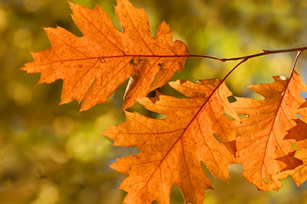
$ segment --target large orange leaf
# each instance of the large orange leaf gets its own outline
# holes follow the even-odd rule
[[[117,0],[116,13],[121,23],[123,32],[118,31],[114,26],[105,11],[98,7],[91,9],[78,5],[70,4],[73,13],[72,18],[84,35],[79,38],[61,27],[55,29],[47,28],[46,31],[52,44],[52,48],[39,52],[33,54],[34,61],[26,64],[23,69],[30,73],[41,73],[40,83],[51,83],[59,79],[63,79],[63,89],[61,99],[61,104],[68,103],[76,99],[79,103],[83,100],[81,110],[86,110],[97,104],[105,102],[117,88],[121,84],[130,77],[132,82],[128,88],[125,98],[123,109],[130,107],[135,103],[137,98],[146,96],[149,91],[157,88],[168,82],[176,71],[180,71],[183,69],[188,52],[186,46],[180,41],[173,42],[169,27],[164,20],[158,30],[155,39],[151,35],[147,16],[143,9],[137,9],[127,0]]]
[[[244,169],[243,176],[247,178],[252,183],[256,185],[259,189],[268,191],[272,190],[276,190],[280,188],[281,184],[276,175],[280,171],[287,167],[292,169],[298,165],[294,160],[286,160],[287,164],[277,159],[285,156],[294,150],[291,144],[292,140],[284,140],[288,130],[297,125],[293,119],[297,118],[296,114],[297,110],[304,101],[300,94],[300,91],[307,90],[306,86],[298,74],[294,71],[289,80],[285,80],[281,77],[273,77],[275,81],[270,84],[263,84],[250,86],[251,89],[265,97],[264,101],[247,98],[237,98],[237,100],[233,105],[239,115],[247,115],[247,117],[241,120],[239,128],[239,136],[237,139],[237,160],[244,165]]]
[[[203,80],[198,85],[190,82],[178,81],[170,83],[171,86],[188,97],[187,99],[180,99],[169,96],[161,95],[155,98],[144,98],[138,101],[142,104],[149,110],[165,115],[166,119],[154,119],[143,116],[137,113],[132,113],[126,112],[127,121],[118,126],[113,127],[103,133],[113,140],[115,145],[120,146],[135,146],[140,148],[141,152],[135,155],[120,159],[112,165],[112,168],[129,175],[121,185],[121,189],[129,192],[124,203],[150,203],[156,200],[160,203],[164,204],[170,202],[170,191],[173,184],[177,184],[182,191],[184,195],[186,202],[197,203],[202,203],[205,189],[211,188],[210,181],[204,173],[201,164],[202,161],[215,177],[228,180],[228,165],[234,163],[234,150],[233,141],[236,136],[236,127],[233,121],[226,117],[224,112],[237,119],[236,115],[228,102],[227,97],[232,95],[224,83],[217,80]]]

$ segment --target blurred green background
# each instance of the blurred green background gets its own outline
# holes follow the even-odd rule
[[[42,28],[61,26],[80,36],[82,35],[71,19],[69,6],[66,0],[0,0],[0,127],[0,204],[53,204],[57,203],[64,204],[111,204],[122,203],[125,193],[119,190],[119,185],[126,175],[122,175],[107,167],[117,158],[138,152],[133,148],[112,147],[112,142],[100,133],[112,125],[119,124],[125,120],[121,108],[125,83],[105,104],[97,106],[86,112],[79,112],[80,106],[75,102],[59,107],[62,80],[50,85],[44,84],[38,86],[39,74],[27,74],[19,69],[27,62],[32,60],[30,52],[43,50],[51,46]],[[191,54],[201,54],[222,57],[232,57],[256,53],[264,49],[275,49],[307,46],[307,0],[302,0],[185,0],[131,0],[138,7],[145,8],[150,20],[153,36],[163,18],[170,24],[175,39],[183,40],[188,46]],[[215,190],[205,191],[205,203],[307,203],[307,183],[297,188],[290,178],[283,181],[284,186],[277,192],[261,192],[241,177],[242,165],[229,166],[231,180],[227,182],[216,179],[206,172],[210,176]],[[272,82],[271,75],[280,75],[289,76],[295,53],[288,53],[267,56],[250,60],[233,73],[227,82],[236,95],[260,98],[245,87],[249,84]],[[174,79],[194,79],[221,78],[233,67],[234,62],[222,63],[205,59],[188,59],[184,72],[175,74]],[[92,9],[97,3],[106,10],[116,25],[120,27],[114,13],[115,0],[73,0]],[[307,83],[307,52],[299,59],[298,70]],[[184,203],[179,189],[174,186],[171,197],[171,203]],[[151,114],[138,105],[131,109],[146,115]],[[166,86],[160,91],[170,94],[174,93]]]

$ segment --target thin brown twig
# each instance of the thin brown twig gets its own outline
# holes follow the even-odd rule
[[[247,59],[253,58],[266,55],[275,54],[291,52],[298,52],[302,51],[307,50],[307,47],[302,47],[298,48],[283,49],[271,50],[263,50],[262,52],[254,54],[239,57],[227,58],[221,58],[209,56],[203,55],[188,55],[187,57],[205,58],[211,59],[223,62],[230,61],[234,61],[238,60]]]
[[[295,69],[297,63],[300,56],[303,52],[305,50],[300,50],[302,51],[298,51],[296,57],[294,61],[291,75],[292,75]]]
[[[307,49],[307,47],[304,47],[300,48],[287,49],[279,50],[263,50],[263,52],[261,53],[251,55],[243,56],[245,57],[229,58],[224,58],[224,61],[235,60],[241,60],[236,66],[232,68],[222,80],[221,83],[223,83],[229,76],[234,71],[242,64],[251,58],[261,56],[268,54],[274,54],[279,53],[292,52],[296,51],[297,53],[296,57],[295,58],[291,74],[290,79],[291,79],[294,73],[295,69],[297,63],[299,58],[303,52]]]
[[[242,64],[251,58],[271,54],[281,53],[290,52],[297,52],[296,58],[295,58],[294,62],[290,79],[292,78],[295,68],[299,58],[303,52],[303,51],[307,49],[307,47],[303,47],[301,48],[286,49],[280,50],[263,50],[263,52],[261,53],[250,55],[248,55],[243,57],[231,58],[225,58],[221,59],[223,62],[233,60],[241,60],[236,66],[232,68],[222,80],[219,85],[225,81],[232,73],[234,71]]]

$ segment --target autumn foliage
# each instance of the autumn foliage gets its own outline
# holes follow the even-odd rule
[[[40,83],[51,83],[58,79],[64,79],[61,104],[64,104],[76,100],[80,103],[82,100],[82,106],[81,110],[86,110],[97,104],[105,102],[119,86],[131,76],[131,80],[125,96],[125,101],[123,109],[133,106],[136,102],[136,99],[146,96],[148,92],[162,86],[169,81],[175,72],[183,69],[188,52],[186,46],[180,41],[173,42],[172,39],[169,26],[164,21],[161,25],[155,38],[151,37],[148,20],[143,10],[134,8],[130,1],[118,1],[116,12],[123,28],[124,32],[118,31],[113,25],[111,20],[104,11],[99,6],[92,10],[79,5],[70,4],[73,12],[72,16],[74,21],[83,33],[81,39],[60,27],[55,29],[49,28],[45,28],[53,47],[42,52],[33,53],[34,62],[26,65],[24,69],[31,73],[42,73]]]
[[[129,80],[124,99],[123,111],[138,102],[150,111],[165,115],[164,119],[149,118],[138,113],[125,112],[126,120],[123,124],[113,127],[102,133],[114,141],[114,145],[126,147],[132,146],[140,148],[140,153],[119,160],[110,166],[119,172],[130,175],[122,182],[121,189],[128,192],[124,203],[151,203],[155,201],[162,203],[170,203],[170,190],[175,183],[184,194],[186,203],[203,203],[204,191],[212,187],[209,179],[203,171],[202,162],[216,178],[228,180],[228,164],[241,163],[244,167],[243,177],[263,191],[278,190],[281,186],[280,180],[291,175],[297,185],[301,185],[307,178],[307,103],[301,96],[302,91],[307,91],[307,86],[295,70],[296,63],[300,55],[306,48],[291,49],[287,51],[298,51],[290,78],[274,76],[274,83],[253,85],[248,87],[263,96],[263,101],[250,98],[236,97],[234,102],[229,102],[229,97],[234,95],[227,87],[225,80],[230,74],[249,58],[278,52],[265,51],[259,54],[244,57],[227,59],[202,56],[220,61],[241,60],[222,80],[214,79],[191,82],[181,80],[169,82],[175,72],[183,70],[187,58],[197,56],[188,54],[186,45],[180,41],[173,42],[169,27],[163,20],[154,39],[149,29],[148,18],[143,9],[137,9],[127,0],[117,0],[116,13],[122,27],[122,31],[117,30],[104,10],[99,7],[92,9],[70,3],[73,14],[73,20],[82,32],[84,36],[78,37],[62,28],[47,28],[46,31],[52,44],[51,48],[33,54],[34,61],[26,64],[22,69],[30,73],[41,73],[41,83],[51,83],[59,79],[63,79],[63,87],[61,99],[62,104],[76,100],[82,104],[81,110],[87,110],[97,104],[104,103],[124,81]],[[187,98],[178,98],[157,92],[154,97],[146,97],[148,93],[167,83]]]

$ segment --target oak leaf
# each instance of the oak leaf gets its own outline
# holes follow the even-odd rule
[[[233,105],[239,115],[246,115],[247,117],[243,118],[238,128],[237,149],[237,158],[238,162],[243,164],[244,168],[243,176],[247,178],[249,182],[255,184],[259,189],[267,191],[273,190],[277,190],[282,186],[276,175],[280,171],[287,167],[295,168],[298,163],[292,160],[286,160],[287,164],[277,159],[286,156],[289,152],[293,152],[293,148],[291,145],[292,140],[284,140],[288,130],[296,125],[293,119],[297,118],[296,113],[298,108],[304,103],[304,99],[300,95],[300,91],[306,91],[307,87],[299,75],[293,70],[291,77],[287,80],[282,77],[273,77],[275,81],[269,84],[252,85],[250,88],[266,98],[263,100],[258,100],[247,98],[237,98],[237,100]]]
[[[305,182],[306,180],[307,182],[307,146],[306,148],[307,142],[305,145],[305,148],[299,149],[299,150],[295,152],[294,156],[293,158],[293,154],[288,155],[289,158],[290,156],[290,159],[296,159],[302,161],[300,165],[296,165],[298,166],[294,169],[292,169],[285,171],[284,171],[278,174],[278,178],[281,179],[283,179],[290,175],[298,186],[299,186]]]
[[[147,16],[144,10],[135,8],[128,0],[117,0],[116,13],[122,27],[123,33],[117,30],[104,10],[97,6],[95,9],[89,9],[80,5],[69,3],[73,12],[72,18],[83,34],[83,37],[78,37],[60,27],[55,29],[49,28],[45,29],[52,44],[51,48],[41,52],[33,53],[34,61],[26,64],[23,69],[30,73],[41,73],[40,83],[51,83],[59,79],[63,79],[63,88],[61,98],[61,105],[76,100],[80,103],[83,101],[81,110],[86,110],[97,104],[104,103],[120,85],[130,77],[132,82],[128,88],[125,97],[123,109],[133,106],[138,98],[146,96],[148,92],[162,86],[170,80],[174,73],[183,69],[188,52],[186,47],[183,42],[179,41],[173,42],[169,27],[164,20],[160,26],[155,37],[151,35]]]
[[[298,108],[297,114],[300,115],[300,118],[295,120],[296,124],[296,126],[289,130],[287,136],[286,135],[285,139],[292,139],[296,140],[296,144],[298,147],[299,148],[303,148],[307,147],[307,101],[302,105],[301,106],[299,110]]]
[[[298,111],[298,113],[301,117],[302,118],[296,120],[297,125],[290,130],[285,138],[286,139],[294,139],[296,142],[296,148],[298,148],[297,152],[293,152],[286,156],[282,158],[279,159],[281,160],[285,160],[285,158],[294,159],[300,160],[302,162],[294,169],[287,169],[279,174],[278,175],[279,179],[283,179],[287,177],[287,176],[291,176],[295,182],[298,186],[304,183],[307,179],[307,102],[305,102]]]
[[[297,114],[301,116],[300,119],[302,121],[306,123],[307,123],[307,98],[306,100],[305,98],[306,102],[302,104],[297,112]]]
[[[202,203],[205,189],[211,188],[211,185],[201,166],[202,161],[215,177],[227,180],[229,176],[227,166],[235,162],[234,155],[235,150],[233,145],[236,135],[236,128],[234,121],[226,117],[224,113],[229,116],[238,119],[234,111],[228,101],[227,97],[232,95],[224,83],[214,79],[215,80],[204,80],[197,84],[186,81],[178,81],[170,83],[171,86],[189,98],[183,99],[175,98],[170,96],[160,95],[154,98],[143,98],[138,101],[145,106],[148,110],[165,115],[166,119],[152,119],[139,114],[126,112],[127,121],[120,125],[112,127],[107,131],[103,133],[114,141],[114,145],[119,146],[136,146],[142,151],[135,155],[120,159],[115,163],[110,166],[118,171],[131,175],[123,181],[120,188],[128,192],[125,203],[150,203],[157,201],[162,204],[170,203],[170,191],[173,184],[177,184],[184,194],[186,202],[191,203]]]

